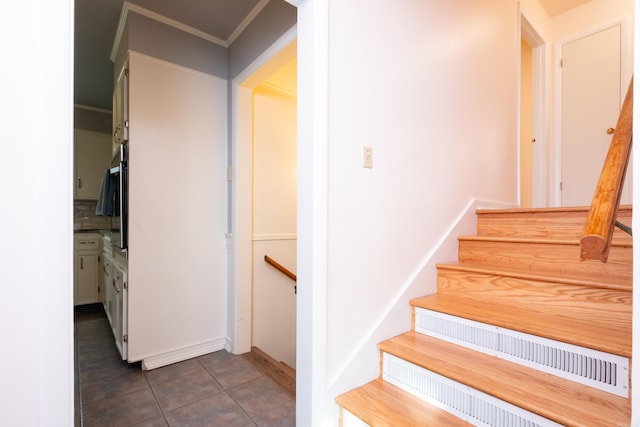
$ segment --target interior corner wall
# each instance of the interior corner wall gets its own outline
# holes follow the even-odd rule
[[[266,50],[280,37],[293,26],[296,24],[297,16],[297,9],[283,0],[271,0],[260,12],[238,38],[233,42],[229,48],[229,81],[233,80],[261,54]]]
[[[412,280],[412,275],[439,243],[443,231],[474,197],[516,204],[518,188],[518,51],[520,42],[518,4],[517,0],[456,0],[444,2],[377,2],[375,8],[366,0],[341,1],[332,0],[329,9],[329,139],[327,315],[327,376],[329,385],[337,394],[346,387],[341,381],[344,366],[349,364],[374,323],[388,311],[396,296]],[[356,374],[363,383],[378,375],[376,366],[361,366]],[[362,168],[363,145],[373,147],[373,169]],[[410,329],[410,316],[407,309],[400,319],[387,320],[405,324],[405,331]],[[425,293],[434,291],[436,275],[422,283]]]

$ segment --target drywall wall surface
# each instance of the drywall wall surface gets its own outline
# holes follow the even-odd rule
[[[129,64],[130,69],[129,214],[129,360],[134,361],[176,353],[183,349],[208,349],[212,351],[223,348],[226,332],[226,168],[227,129],[226,125],[227,81],[204,73],[132,52]]]
[[[360,342],[390,309],[397,296],[410,285],[416,270],[440,242],[443,232],[473,198],[516,203],[518,188],[518,124],[519,22],[518,5],[515,0],[424,2],[376,2],[375,7],[367,0],[335,1],[329,7],[328,157],[327,316],[327,377],[329,386],[335,384],[338,390],[344,366],[350,362]],[[435,291],[434,275],[413,290],[428,293]],[[372,168],[363,168],[363,148],[372,147]],[[364,371],[375,375],[377,366],[360,368],[358,375],[364,380]],[[410,330],[410,311],[405,309],[403,323]]]

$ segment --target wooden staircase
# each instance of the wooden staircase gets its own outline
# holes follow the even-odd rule
[[[337,397],[342,425],[401,426],[445,426],[468,425],[513,426],[621,426],[630,424],[630,382],[632,290],[632,238],[620,230],[615,230],[607,263],[594,260],[580,261],[580,242],[589,208],[550,209],[482,210],[477,212],[477,235],[459,238],[458,262],[438,265],[438,292],[410,301],[413,311],[411,331],[380,343],[381,369],[380,378]],[[621,206],[616,217],[622,224],[631,224],[631,206]]]

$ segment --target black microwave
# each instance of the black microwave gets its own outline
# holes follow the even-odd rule
[[[121,251],[126,252],[128,248],[128,144],[122,144],[119,148],[112,161],[110,169],[110,180],[114,187],[111,201],[113,205],[111,227],[111,243]]]

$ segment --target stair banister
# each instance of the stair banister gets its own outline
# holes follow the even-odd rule
[[[582,238],[580,239],[581,251],[580,260],[591,259],[607,262],[611,241],[615,227],[616,219],[626,171],[631,152],[633,119],[633,78],[632,78],[625,98],[611,142],[594,195]]]

